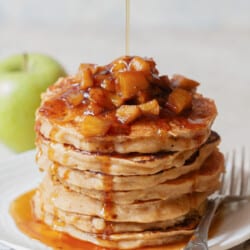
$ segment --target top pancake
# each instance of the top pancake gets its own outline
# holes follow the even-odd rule
[[[131,66],[124,71],[112,72],[113,68],[109,65],[104,67],[106,73],[96,71],[95,74],[92,67],[92,87],[82,89],[82,79],[77,76],[73,77],[61,78],[42,95],[42,103],[37,112],[36,121],[36,129],[37,133],[41,134],[46,138],[59,143],[72,145],[78,149],[90,152],[109,153],[128,153],[132,152],[147,153],[152,153],[162,151],[180,151],[192,149],[200,146],[207,140],[210,133],[210,128],[217,114],[216,107],[213,101],[202,96],[196,93],[194,87],[190,90],[185,90],[186,87],[181,86],[177,88],[171,85],[171,80],[168,82],[158,75],[158,72],[153,66],[149,72],[137,71],[134,78],[129,76],[131,79],[127,82],[125,86],[133,85],[132,90],[143,75],[147,85],[140,89],[131,96],[126,92],[123,93],[119,74],[128,73],[133,75],[135,73],[131,68]],[[191,107],[185,109],[179,113],[173,112],[170,95],[177,89],[183,91],[185,95],[192,96]],[[109,90],[105,89],[104,82],[111,77],[116,90]],[[124,107],[125,109],[123,117],[133,120],[122,120],[119,115]],[[126,59],[127,57],[122,61],[130,65],[133,58]],[[99,79],[102,75],[102,80],[97,83],[93,83],[93,79]],[[117,100],[113,98],[119,98],[121,103],[117,104]],[[139,77],[137,73],[140,73],[139,80],[133,80]],[[179,99],[183,100],[183,96]]]

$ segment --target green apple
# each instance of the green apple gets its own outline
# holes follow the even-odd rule
[[[15,151],[20,152],[34,148],[35,134],[34,129],[35,111],[38,107],[40,103],[40,94],[45,91],[48,86],[52,84],[61,76],[65,76],[65,72],[62,66],[54,59],[46,55],[31,53],[29,54],[25,54],[15,55],[0,61],[0,141]]]

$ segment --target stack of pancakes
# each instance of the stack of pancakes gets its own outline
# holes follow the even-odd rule
[[[205,210],[207,197],[219,188],[219,178],[223,168],[223,156],[217,149],[220,139],[216,133],[211,131],[211,126],[217,113],[214,102],[196,93],[197,82],[178,75],[171,78],[160,76],[152,59],[145,59],[138,57],[122,57],[103,67],[91,64],[81,65],[78,73],[74,76],[59,79],[42,97],[42,103],[36,115],[37,146],[38,150],[37,161],[40,169],[46,172],[44,179],[38,188],[33,200],[34,213],[36,217],[57,230],[65,232],[77,238],[105,247],[127,249],[145,246],[157,246],[179,241],[191,236]]]

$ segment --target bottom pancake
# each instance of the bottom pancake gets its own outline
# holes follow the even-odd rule
[[[180,223],[178,222],[174,225],[164,230],[157,229],[138,232],[114,233],[109,234],[110,232],[108,227],[107,234],[103,233],[96,234],[83,231],[75,225],[66,223],[60,219],[50,214],[45,214],[43,217],[43,221],[50,226],[55,230],[64,232],[76,238],[81,240],[90,242],[103,247],[123,249],[128,249],[141,247],[148,246],[155,246],[173,243],[188,239],[193,233],[194,229],[197,225],[199,221],[199,216],[194,216],[189,218],[185,220]]]
[[[112,230],[112,233],[116,233],[139,232],[153,230],[165,230],[170,227],[183,223],[185,220],[190,219],[198,218],[202,215],[204,211],[206,206],[206,202],[202,203],[200,207],[195,210],[195,209],[184,215],[176,218],[163,221],[157,221],[149,223],[123,222],[112,222],[106,221],[102,218],[94,216],[90,216],[77,213],[69,212],[58,209],[48,204],[44,204],[41,198],[39,193],[36,193],[35,198],[34,196],[33,210],[35,214],[38,219],[43,220],[46,218],[46,223],[50,225],[57,224],[62,225],[69,224],[73,225],[80,230],[85,232],[92,233],[100,234],[101,232],[105,233],[107,230],[110,231]],[[53,218],[57,218],[56,220]]]

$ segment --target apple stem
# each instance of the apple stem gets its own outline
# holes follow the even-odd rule
[[[23,55],[23,67],[24,71],[28,71],[28,55],[29,54],[25,53]]]

